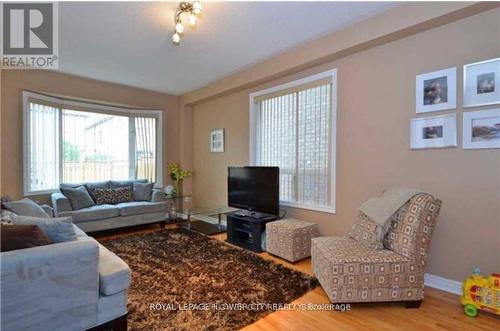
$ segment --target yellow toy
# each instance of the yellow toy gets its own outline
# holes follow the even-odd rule
[[[477,316],[479,310],[481,310],[500,315],[500,274],[491,274],[490,276],[486,277],[481,276],[479,268],[476,268],[473,273],[463,284],[463,294],[461,298],[461,302],[464,307],[465,314],[471,317]]]

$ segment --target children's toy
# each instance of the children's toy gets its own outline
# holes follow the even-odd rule
[[[461,298],[461,302],[464,307],[465,314],[471,317],[477,316],[479,310],[481,310],[500,315],[500,274],[492,274],[487,277],[483,277],[480,273],[479,268],[476,268],[471,276],[467,278],[463,284],[463,294]]]

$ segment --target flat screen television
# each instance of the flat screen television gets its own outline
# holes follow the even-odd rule
[[[228,167],[228,205],[232,207],[247,210],[279,216],[279,167],[257,167],[249,166],[247,167]]]

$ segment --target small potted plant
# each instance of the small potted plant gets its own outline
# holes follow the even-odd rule
[[[183,170],[180,166],[179,164],[171,162],[172,163],[168,163],[168,172],[170,176],[174,182],[174,190],[173,195],[181,195],[182,185],[182,181],[186,178],[190,177],[192,174],[192,172],[187,170]]]

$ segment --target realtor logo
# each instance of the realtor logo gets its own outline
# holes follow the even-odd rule
[[[1,32],[2,39],[1,46],[1,69],[58,69],[58,12],[56,3],[45,3],[41,2],[33,3],[19,3],[5,2],[1,4],[1,19],[2,17]]]

